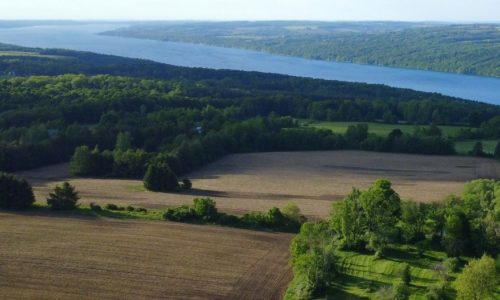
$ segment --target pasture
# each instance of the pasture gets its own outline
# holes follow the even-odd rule
[[[367,124],[369,127],[369,133],[375,134],[381,136],[386,136],[394,129],[398,128],[405,133],[412,133],[416,126],[412,124],[390,124],[370,122],[330,122],[326,121],[324,122],[308,120],[301,120],[301,124],[305,126],[323,129],[328,129],[335,133],[340,134],[344,134],[349,126],[359,124]],[[441,125],[437,127],[439,127],[445,137],[452,137],[456,135],[462,128],[466,129],[472,127],[450,126],[445,126]],[[423,127],[429,127],[427,126],[420,126]]]
[[[288,265],[288,248],[292,235],[259,232],[212,226],[201,226],[176,223],[139,221],[40,213],[16,213],[0,212],[0,299],[280,299],[292,275]]]
[[[353,151],[291,152],[258,153],[230,155],[186,176],[193,181],[193,190],[178,194],[164,193],[155,193],[144,191],[141,180],[91,179],[73,178],[69,180],[80,193],[83,203],[95,202],[102,205],[108,203],[119,205],[162,209],[183,204],[191,204],[194,197],[212,197],[217,203],[217,207],[224,212],[240,215],[249,211],[264,211],[274,206],[281,207],[288,202],[295,202],[306,216],[323,218],[329,215],[332,201],[341,199],[351,191],[352,187],[367,188],[378,178],[383,177],[392,180],[394,189],[399,192],[402,198],[425,202],[438,201],[452,193],[460,194],[465,182],[478,178],[500,178],[500,163],[490,159],[453,156],[431,156]],[[34,186],[37,201],[44,203],[47,195],[56,184],[68,179],[68,166],[64,164],[17,174],[27,178]]]

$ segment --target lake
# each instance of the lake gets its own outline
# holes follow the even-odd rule
[[[0,29],[0,42],[30,47],[53,48],[60,48],[115,55],[133,58],[141,58],[179,66],[255,71],[334,80],[380,84],[429,92],[435,92],[451,96],[491,103],[500,104],[500,79],[496,78],[407,69],[321,61],[276,55],[253,51],[209,46],[205,45],[105,36],[96,34],[122,26],[108,23],[106,24],[39,26],[4,29]]]

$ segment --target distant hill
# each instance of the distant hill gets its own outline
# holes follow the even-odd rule
[[[313,59],[401,67],[466,74],[500,77],[500,24],[454,24],[432,23],[378,22],[321,22],[285,21],[263,22],[223,22],[145,23],[131,26],[104,33],[110,35],[149,39],[199,43],[225,47],[241,48]]]

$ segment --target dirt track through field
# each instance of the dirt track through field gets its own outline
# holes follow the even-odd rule
[[[55,215],[32,215],[0,212],[0,299],[280,299],[292,275],[288,265],[288,249],[292,234],[267,233],[210,226],[200,226],[165,222],[127,221],[101,218],[89,218]]]
[[[490,159],[454,156],[435,156],[413,155],[352,151],[322,152],[259,153],[230,155],[187,176],[192,179],[194,190],[183,194],[166,194],[141,191],[142,182],[133,180],[71,179],[81,194],[83,202],[111,203],[157,208],[190,203],[194,197],[210,196],[216,200],[219,208],[226,212],[240,214],[253,210],[266,210],[274,206],[281,207],[288,201],[296,202],[307,216],[328,217],[331,202],[343,198],[354,187],[367,188],[378,178],[384,177],[392,180],[395,189],[402,197],[424,202],[437,201],[452,193],[459,194],[465,182],[477,178],[500,178],[500,163]],[[67,165],[59,165],[43,169],[20,173],[34,184],[38,200],[43,201],[51,188],[58,182],[67,177]]]

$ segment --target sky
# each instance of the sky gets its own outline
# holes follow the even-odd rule
[[[90,20],[102,19],[111,20],[326,20],[330,21],[347,20],[387,20],[410,21],[468,21],[477,22],[500,21],[500,0],[0,0],[0,19],[67,19]]]

